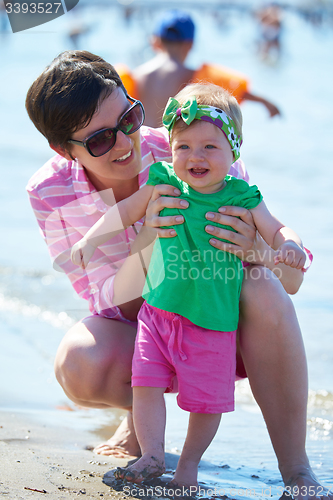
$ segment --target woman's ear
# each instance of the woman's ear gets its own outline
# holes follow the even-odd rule
[[[54,146],[53,144],[49,144],[52,150],[53,150],[58,154],[66,159],[70,161],[74,159],[67,150],[66,150],[60,146]]]

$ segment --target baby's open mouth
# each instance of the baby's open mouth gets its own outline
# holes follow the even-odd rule
[[[192,176],[197,177],[201,177],[205,175],[209,170],[204,168],[192,168],[188,171],[190,172]]]

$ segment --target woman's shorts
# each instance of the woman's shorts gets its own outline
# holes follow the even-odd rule
[[[175,390],[174,383],[177,376],[179,394],[177,398],[179,406],[186,411],[197,413],[221,413],[234,411],[234,388],[236,364],[236,332],[223,332],[210,330],[199,327],[187,319],[179,315],[161,310],[144,303],[140,310],[138,317],[138,331],[136,339],[132,368],[132,386],[157,387],[166,388],[168,392]]]

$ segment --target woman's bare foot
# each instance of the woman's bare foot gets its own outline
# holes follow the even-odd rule
[[[140,483],[145,480],[161,476],[165,471],[165,464],[164,459],[158,458],[149,454],[150,455],[145,455],[137,461],[133,465],[129,467],[123,468],[118,467],[115,471],[114,475],[116,479],[123,479],[132,482],[136,483]]]
[[[318,479],[310,467],[302,466],[300,467],[293,467],[294,470],[291,474],[286,482],[284,497],[292,498],[295,500],[308,500],[322,497],[322,500],[333,500],[333,489],[329,489],[320,484]]]
[[[113,456],[119,458],[136,458],[141,455],[141,451],[134,429],[132,413],[129,411],[117,429],[114,435],[107,441],[99,445],[93,450],[95,454]]]

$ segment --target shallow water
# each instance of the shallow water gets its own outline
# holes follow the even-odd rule
[[[332,351],[333,293],[330,257],[333,240],[332,177],[331,173],[333,146],[331,138],[333,90],[332,82],[333,24],[327,21],[320,30],[305,22],[295,12],[287,11],[284,22],[282,60],[268,65],[258,59],[255,48],[256,27],[249,15],[235,10],[219,19],[206,10],[191,8],[198,29],[196,43],[188,62],[194,66],[206,61],[230,66],[249,75],[253,91],[273,100],[282,110],[283,116],[270,121],[265,110],[252,102],[243,105],[245,139],[242,154],[254,183],[258,184],[272,212],[287,225],[294,228],[314,255],[314,262],[299,292],[293,299],[302,329],[309,363],[310,391],[307,447],[312,464],[321,479],[333,486],[333,356]],[[109,425],[117,425],[119,412],[76,409],[67,400],[54,377],[52,365],[57,346],[66,329],[87,312],[85,304],[76,298],[65,276],[53,270],[24,191],[28,179],[51,155],[43,137],[35,131],[24,110],[25,94],[32,81],[59,52],[72,47],[67,36],[70,26],[77,22],[90,28],[80,40],[79,47],[99,54],[113,63],[122,62],[135,66],[152,56],[147,39],[157,11],[144,9],[135,12],[129,22],[125,22],[121,7],[115,2],[100,2],[94,6],[75,11],[40,27],[16,34],[2,34],[0,42],[1,75],[0,88],[1,130],[0,139],[2,182],[0,186],[0,229],[4,236],[0,260],[0,319],[1,323],[0,378],[1,406],[28,411],[38,409],[47,420],[57,407],[74,409],[69,418],[72,423],[94,430],[101,436]],[[276,461],[261,414],[251,395],[247,382],[242,382],[236,389],[237,410],[224,416],[217,436],[205,456],[206,462],[200,470],[200,480],[209,484],[240,489],[229,494],[235,498],[245,497],[246,488],[255,488],[255,497],[268,497],[265,487],[272,487],[272,495],[277,496],[281,484]],[[185,435],[188,415],[178,408],[174,396],[168,394],[167,448],[179,452]]]

